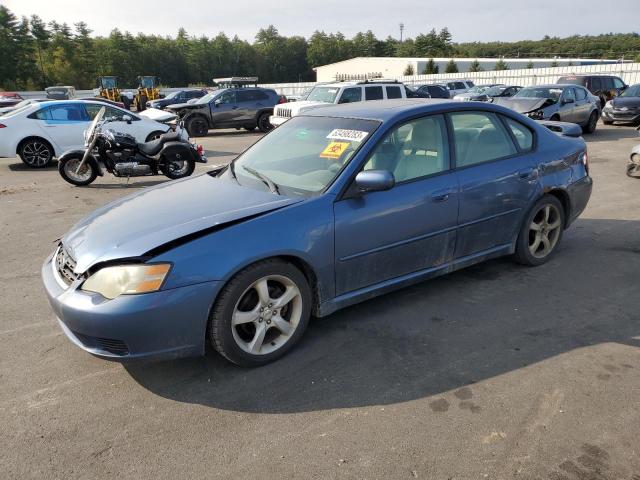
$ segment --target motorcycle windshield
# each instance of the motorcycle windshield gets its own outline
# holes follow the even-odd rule
[[[106,110],[105,107],[102,107],[87,130],[86,129],[84,134],[85,140],[85,146],[88,146],[93,136],[97,126],[98,122],[100,122],[104,116]]]

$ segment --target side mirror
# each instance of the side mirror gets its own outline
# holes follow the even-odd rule
[[[572,98],[565,98],[567,99],[563,99],[562,104],[570,104],[574,103],[574,99]]]
[[[122,120],[128,124],[131,124],[132,122],[132,117],[128,115],[124,114],[126,115],[123,115]]]
[[[391,172],[384,170],[369,170],[365,171],[361,171],[355,178],[355,184],[358,191],[362,193],[388,190],[394,187],[395,183],[395,178]]]
[[[221,103],[221,99],[217,99],[214,101],[214,105],[217,107],[219,107],[222,102]]]

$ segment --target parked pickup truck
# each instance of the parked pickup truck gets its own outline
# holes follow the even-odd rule
[[[339,82],[319,85],[313,88],[306,100],[277,105],[274,109],[274,113],[270,118],[270,123],[275,127],[285,122],[290,118],[317,107],[329,104],[341,104],[372,100],[381,100],[407,98],[407,91],[404,84],[394,81],[374,81],[369,80],[365,81],[355,81]]]

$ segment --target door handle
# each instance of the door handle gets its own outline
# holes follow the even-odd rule
[[[442,202],[447,201],[450,197],[450,195],[455,191],[452,189],[447,189],[443,190],[440,190],[436,191],[431,194],[431,198],[433,202]]]
[[[522,180],[532,180],[537,178],[538,176],[538,169],[532,168],[530,169],[524,169],[517,172],[518,178]]]

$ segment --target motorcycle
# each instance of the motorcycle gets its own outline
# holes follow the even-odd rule
[[[64,180],[76,186],[85,186],[91,184],[97,177],[104,175],[100,164],[104,165],[107,171],[117,177],[149,176],[162,174],[171,179],[177,179],[189,176],[194,172],[196,162],[206,163],[207,159],[203,154],[202,146],[190,143],[187,131],[181,121],[175,128],[175,131],[163,134],[157,139],[141,144],[131,135],[115,132],[107,128],[109,123],[116,120],[111,118],[104,118],[105,108],[101,108],[89,128],[84,132],[85,142],[85,150],[72,150],[64,153],[59,157],[58,170]]]
[[[628,177],[640,179],[640,144],[634,147],[631,152],[630,159],[628,163],[626,173]],[[640,126],[636,130],[640,131]]]

